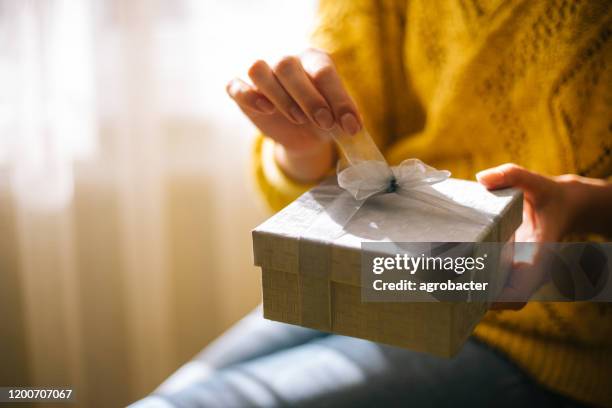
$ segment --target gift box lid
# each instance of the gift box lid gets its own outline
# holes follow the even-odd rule
[[[260,267],[292,273],[307,273],[341,282],[358,285],[360,281],[361,243],[365,241],[409,242],[504,242],[508,240],[522,221],[522,193],[515,189],[489,191],[476,182],[449,178],[430,187],[463,206],[472,208],[489,216],[487,222],[476,222],[459,217],[452,212],[397,194],[383,194],[371,197],[346,221],[344,216],[337,217],[333,208],[345,192],[333,177],[307,192],[253,230],[254,263]]]

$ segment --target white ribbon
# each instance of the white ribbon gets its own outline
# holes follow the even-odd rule
[[[394,192],[401,193],[420,186],[436,184],[449,178],[451,174],[448,170],[438,170],[417,159],[407,159],[398,166],[393,168],[389,167],[386,162],[374,161],[365,161],[346,168],[338,173],[338,184],[350,193],[357,200],[363,200],[380,193],[389,193]]]
[[[451,173],[446,170],[438,170],[417,159],[406,159],[398,166],[390,168],[386,162],[376,161],[364,161],[350,166],[338,172],[338,185],[347,191],[358,201],[364,201],[376,194],[395,193],[405,197],[414,199],[437,208],[451,212],[455,215],[473,222],[482,223],[487,223],[491,221],[491,217],[487,214],[465,206],[455,201],[439,192],[430,186],[445,181],[450,177]]]

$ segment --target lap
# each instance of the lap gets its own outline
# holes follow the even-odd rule
[[[238,407],[261,406],[267,407],[288,406],[407,406],[511,406],[558,405],[556,397],[532,383],[517,367],[493,350],[474,339],[470,339],[458,355],[451,360],[349,337],[326,334],[300,327],[265,321],[257,315],[252,315],[227,334],[200,354],[197,361],[209,367],[208,373],[200,378],[187,379],[178,387],[162,387],[157,395],[136,405],[144,407]]]

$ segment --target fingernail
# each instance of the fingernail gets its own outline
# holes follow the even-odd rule
[[[320,128],[326,129],[330,129],[334,125],[334,121],[333,117],[328,109],[322,108],[315,112],[314,117],[315,121]]]
[[[476,177],[479,182],[487,187],[495,187],[501,185],[503,185],[505,181],[504,174],[498,171],[485,170],[476,174]]]
[[[341,124],[344,131],[351,135],[353,135],[357,133],[360,129],[360,125],[355,116],[351,113],[347,113],[341,116]]]
[[[300,124],[306,123],[308,119],[302,111],[298,108],[294,106],[290,108],[290,114],[295,121]]]
[[[274,107],[271,102],[267,100],[262,98],[258,98],[255,103],[258,109],[264,113],[271,113],[274,111]]]
[[[235,79],[233,79],[227,83],[226,87],[226,91],[231,97],[235,97],[234,96],[238,90],[239,84]]]

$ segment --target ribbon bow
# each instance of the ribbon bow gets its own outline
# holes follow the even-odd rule
[[[423,202],[437,208],[448,211],[459,217],[478,223],[487,223],[493,219],[490,215],[460,204],[430,186],[447,180],[451,174],[448,170],[438,170],[424,163],[418,159],[406,159],[399,166],[390,167],[367,132],[364,130],[357,135],[350,138],[335,131],[332,135],[350,165],[342,170],[338,170],[338,184],[352,196],[359,203],[359,207],[369,198],[379,194],[394,193]]]
[[[338,173],[338,184],[352,195],[356,200],[360,201],[381,193],[400,193],[421,186],[436,184],[449,178],[451,174],[448,170],[438,170],[417,159],[407,159],[398,166],[393,168],[389,167],[386,162],[374,161],[366,161],[346,168]]]

